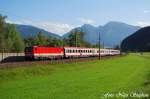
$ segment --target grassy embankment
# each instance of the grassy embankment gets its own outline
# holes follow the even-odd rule
[[[150,65],[149,67],[150,62],[148,58],[144,58],[150,56],[146,54],[146,56],[144,57],[139,57],[142,55],[137,55],[133,54],[127,56],[114,58],[110,59],[101,60],[101,61],[97,60],[89,62],[68,63],[64,64],[40,66],[23,67],[11,69],[1,69],[0,72],[0,99],[38,99],[36,98],[45,99],[101,99],[104,93],[114,93],[123,92],[128,93],[137,91],[139,92],[145,90],[144,88],[150,88],[149,85],[150,79],[147,78],[147,74],[148,76],[150,69]]]

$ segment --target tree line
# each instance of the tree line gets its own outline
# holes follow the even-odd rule
[[[20,35],[20,34],[16,29],[15,25],[11,24],[8,24],[5,22],[6,16],[4,16],[0,15],[0,52],[18,52],[23,51],[24,47],[24,43]]]
[[[82,31],[80,31],[76,30],[71,32],[67,38],[61,39],[49,37],[44,36],[42,32],[38,31],[40,32],[34,37],[22,38],[20,34],[17,30],[14,24],[12,24],[6,23],[5,19],[8,17],[4,16],[3,17],[0,13],[0,52],[23,52],[25,47],[32,46],[44,46],[59,47],[68,46],[85,47],[98,47],[98,43],[97,45],[92,45],[84,40],[84,35],[86,34]]]
[[[85,33],[81,31],[73,31],[75,32],[71,32],[67,38],[60,39],[49,37],[44,36],[42,32],[40,32],[36,35],[38,36],[26,38],[25,37],[24,42],[25,46],[44,46],[59,47],[69,46],[74,47],[95,47],[89,43],[85,41],[84,40],[83,38]]]

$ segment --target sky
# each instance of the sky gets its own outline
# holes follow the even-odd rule
[[[150,0],[0,0],[0,14],[4,15],[8,16],[7,17],[6,21],[10,23],[23,24],[27,25],[31,25],[47,30],[47,31],[55,33],[59,35],[62,35],[67,32],[76,27],[80,26],[84,24],[90,24],[95,26],[104,25],[108,22],[111,21],[116,21],[138,26],[145,26],[150,25]]]

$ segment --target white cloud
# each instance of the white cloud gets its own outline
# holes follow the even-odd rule
[[[79,21],[85,24],[95,24],[96,23],[95,20],[83,18],[78,18]]]
[[[68,24],[61,23],[57,22],[53,23],[55,22],[42,22],[36,21],[26,20],[22,20],[13,22],[13,21],[8,20],[5,22],[11,23],[22,24],[26,25],[30,25],[38,27],[50,32],[55,33],[59,35],[61,35],[65,34],[65,33],[70,31],[70,30],[74,28],[74,27]]]
[[[139,21],[135,24],[142,27],[149,26],[150,26],[150,21],[148,22],[149,21],[144,22],[146,21]]]
[[[143,13],[145,13],[145,14],[150,12],[149,10],[144,10]]]
[[[56,23],[46,22],[42,22],[39,24],[35,24],[35,26],[39,27],[51,32],[56,33],[60,35],[62,35],[67,32],[69,32],[72,28],[73,30],[73,26],[69,25],[70,24]]]

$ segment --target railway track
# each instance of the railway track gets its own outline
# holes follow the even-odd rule
[[[42,60],[36,61],[38,60],[32,61],[26,61],[24,60],[16,62],[17,61],[5,62],[1,62],[0,65],[0,69],[12,68],[21,67],[28,67],[33,66],[44,65],[59,64],[67,63],[78,62],[79,62],[94,61],[100,59],[97,57],[91,57],[87,58],[80,58],[66,59],[52,60]],[[116,57],[121,57],[121,55],[117,55],[115,56],[109,56],[101,57],[102,60]]]

